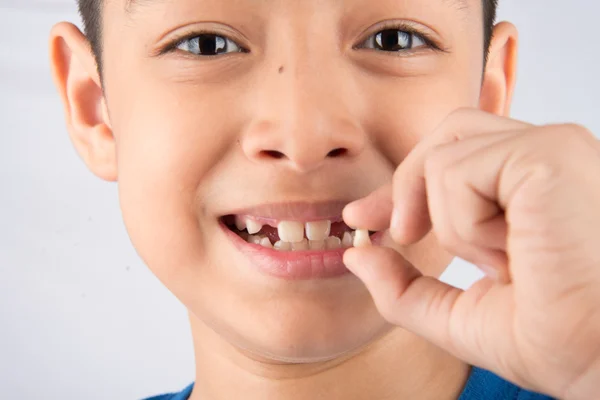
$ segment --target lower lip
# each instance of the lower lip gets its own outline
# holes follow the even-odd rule
[[[346,249],[311,251],[280,251],[247,242],[221,223],[221,228],[239,251],[249,260],[252,266],[264,274],[281,279],[292,280],[330,279],[346,275],[350,272],[343,263],[343,255]],[[371,236],[372,244],[378,244],[383,232],[377,232]]]

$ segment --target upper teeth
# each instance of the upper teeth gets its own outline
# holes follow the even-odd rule
[[[331,221],[327,220],[320,221],[308,222],[306,224],[296,221],[281,221],[278,225],[278,234],[281,240],[284,241],[293,243],[300,242],[304,239],[304,232],[306,232],[306,238],[311,241],[322,241],[329,237],[331,228]]]
[[[235,222],[236,228],[240,231],[244,231],[242,230],[246,229],[246,221],[244,218],[237,216],[235,218]]]
[[[253,234],[258,233],[263,227],[263,225],[256,221],[251,219],[247,219],[246,222],[246,226],[248,233],[252,235]]]
[[[371,242],[368,231],[359,229],[353,232],[344,232],[342,239],[334,236],[330,236],[331,230],[331,220],[325,220],[304,223],[299,221],[282,221],[278,223],[277,229],[280,240],[274,244],[271,244],[270,240],[264,236],[254,236],[261,231],[264,225],[251,218],[236,217],[235,222],[236,227],[239,231],[246,229],[249,235],[248,242],[283,251],[296,250],[313,250],[332,249],[369,246]]]
[[[331,225],[331,221],[326,220],[324,221],[307,222],[305,225],[306,237],[310,240],[325,240],[330,235]]]
[[[283,221],[279,223],[277,228],[279,237],[282,241],[294,243],[301,242],[304,238],[304,225],[302,222],[294,221]]]

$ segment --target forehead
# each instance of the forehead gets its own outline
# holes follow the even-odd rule
[[[200,3],[207,2],[204,0],[121,0],[124,4],[124,9],[129,13],[135,13],[138,9],[139,6],[155,6],[178,3],[193,2]],[[399,0],[398,3],[428,3],[432,6],[438,6],[445,7],[459,11],[463,11],[467,10],[472,6],[473,0],[407,0],[403,1]],[[250,5],[260,3],[269,3],[285,1],[285,0],[220,0],[221,2],[247,6]],[[338,3],[344,3],[344,1],[336,0],[329,0]],[[294,2],[298,0],[287,0]]]

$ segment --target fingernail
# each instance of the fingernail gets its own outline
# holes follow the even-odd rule
[[[401,227],[401,217],[400,213],[397,208],[394,208],[392,213],[391,222],[391,229],[396,231],[400,229]]]
[[[390,234],[392,238],[395,242],[401,243],[404,239],[402,235],[403,235],[404,227],[403,225],[404,223],[400,209],[394,208],[392,214],[392,218],[390,226]]]
[[[342,217],[345,223],[348,215],[348,213],[352,213],[354,211],[351,209],[355,208],[356,200],[355,202],[349,203],[343,208],[342,213]]]

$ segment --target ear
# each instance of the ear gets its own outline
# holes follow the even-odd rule
[[[489,52],[488,60],[484,74],[482,88],[480,98],[480,109],[495,114],[503,116],[509,116],[510,112],[516,79],[518,44],[518,33],[516,27],[512,24],[503,21],[495,26]]]
[[[77,151],[88,167],[93,173],[104,180],[115,181],[117,176],[116,144],[108,117],[108,113],[96,62],[89,43],[80,30],[72,24],[63,22],[54,26],[50,35],[50,57],[53,79],[60,95],[64,106],[67,128],[71,139]]]

